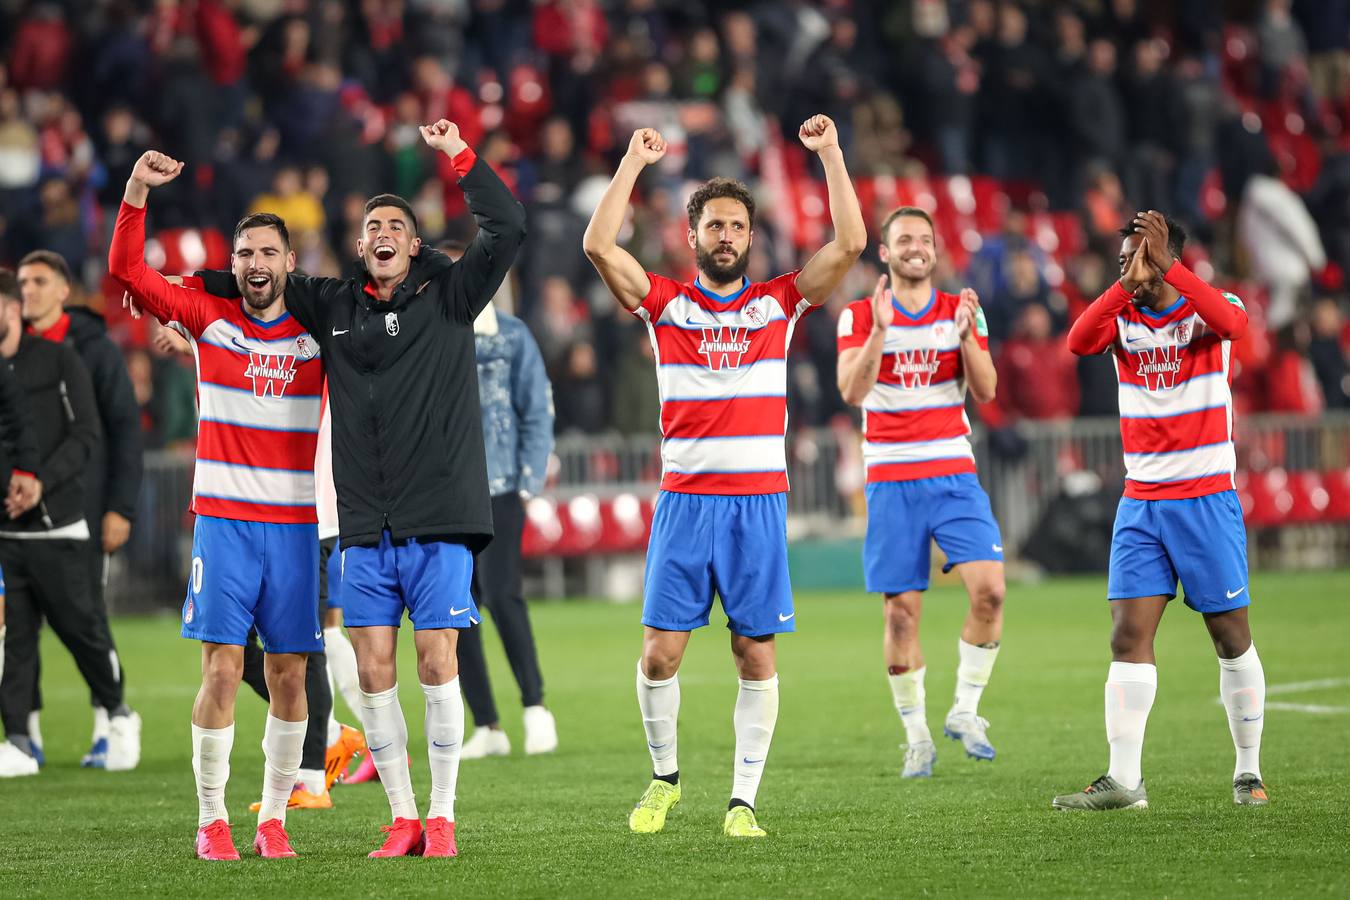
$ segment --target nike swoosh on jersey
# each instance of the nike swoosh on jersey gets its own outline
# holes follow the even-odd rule
[[[1226,595],[1228,599],[1234,598],[1242,593],[1246,590],[1245,584],[1244,586],[1235,591],[1226,591]]]
[[[463,614],[468,612],[470,608],[456,609],[452,607],[450,609],[450,615],[455,616]]]
[[[340,331],[333,328],[332,332],[332,336],[337,336],[348,333],[350,329],[345,329]]]
[[[795,617],[795,610],[794,613],[786,615],[778,614],[778,618],[780,622],[785,622]]]

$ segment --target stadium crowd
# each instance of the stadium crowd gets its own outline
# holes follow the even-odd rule
[[[420,141],[416,124],[448,117],[526,205],[531,230],[505,298],[535,331],[556,390],[558,431],[648,433],[658,428],[657,390],[645,328],[619,313],[580,251],[583,228],[634,127],[657,126],[672,145],[662,163],[644,175],[623,240],[649,271],[688,272],[684,200],[692,183],[720,174],[749,181],[762,206],[749,275],[756,280],[794,267],[828,226],[821,173],[792,136],[803,117],[821,110],[835,119],[872,234],[887,210],[904,202],[933,209],[943,249],[939,285],[976,287],[989,320],[1001,391],[979,414],[995,429],[1023,420],[1115,414],[1115,379],[1107,359],[1076,360],[1064,345],[1068,324],[1116,276],[1119,228],[1136,208],[1166,209],[1190,230],[1187,264],[1246,299],[1254,328],[1237,346],[1236,410],[1308,413],[1350,405],[1350,327],[1346,318],[1350,242],[1350,0],[1082,0],[1050,3],[938,0],[691,4],[652,0],[158,0],[0,2],[0,266],[41,247],[62,253],[125,353],[151,448],[194,439],[193,377],[185,362],[125,313],[103,267],[122,186],[141,150],[154,146],[187,163],[187,176],[164,189],[151,214],[151,262],[168,273],[225,264],[232,224],[248,211],[273,211],[287,220],[305,272],[349,274],[365,198],[386,189],[412,199],[425,237],[461,241],[473,225],[447,164]],[[835,318],[846,303],[868,292],[880,268],[870,250],[823,312],[807,318],[794,343],[789,387],[796,426],[822,425],[846,412],[835,385]]]

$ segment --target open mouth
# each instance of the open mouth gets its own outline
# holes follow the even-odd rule
[[[252,275],[247,278],[246,283],[252,288],[260,290],[264,289],[270,284],[271,279],[268,275]]]
[[[912,265],[920,266],[924,265],[928,262],[927,258],[919,256],[912,256],[904,259],[905,263]]]
[[[396,255],[396,250],[392,246],[386,245],[381,245],[374,248],[373,254],[378,261],[385,262],[393,259]]]

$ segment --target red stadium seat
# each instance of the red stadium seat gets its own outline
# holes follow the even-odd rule
[[[1313,471],[1297,472],[1289,478],[1288,485],[1291,495],[1292,503],[1288,517],[1290,522],[1299,523],[1314,523],[1324,521],[1329,503],[1329,494],[1323,484],[1320,473]]]
[[[556,505],[551,499],[543,497],[533,497],[526,506],[526,518],[522,535],[522,556],[530,558],[550,555],[562,536],[562,525],[559,519]]]
[[[1285,499],[1285,511],[1292,503],[1292,497],[1285,488],[1286,476],[1282,469],[1275,469],[1267,472],[1259,472],[1250,474],[1247,479],[1246,494],[1250,501],[1250,508],[1244,503],[1244,509],[1248,526],[1257,528],[1268,527],[1284,522],[1284,515],[1280,510],[1280,502],[1277,498],[1283,491]]]
[[[1323,484],[1327,491],[1328,501],[1326,512],[1326,520],[1334,522],[1350,522],[1350,467],[1324,473],[1323,478]]]

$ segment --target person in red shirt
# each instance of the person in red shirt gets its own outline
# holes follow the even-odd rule
[[[1003,344],[995,365],[998,377],[998,403],[1010,423],[1019,419],[1056,420],[1071,418],[1076,414],[1079,402],[1076,358],[1068,349],[1064,335],[1053,335],[1050,311],[1042,304],[1032,303],[1023,308],[1015,324],[1012,337]]]

